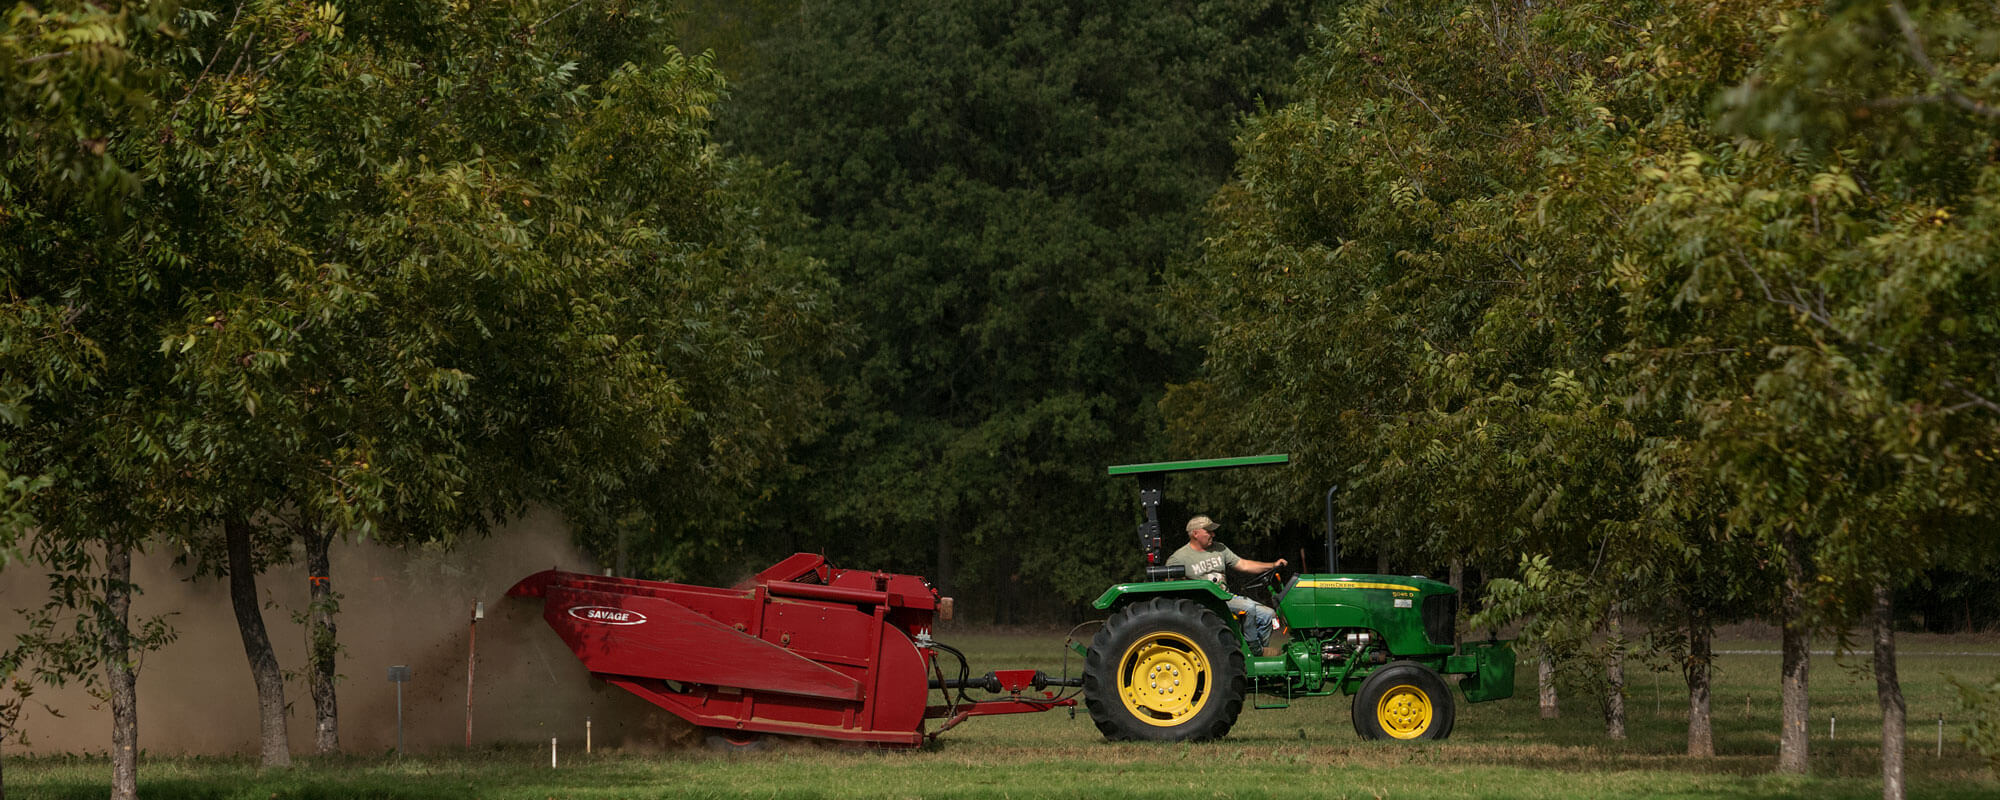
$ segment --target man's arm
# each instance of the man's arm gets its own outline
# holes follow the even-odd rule
[[[1261,574],[1287,565],[1287,560],[1282,558],[1272,562],[1257,561],[1245,558],[1238,558],[1230,567],[1236,571],[1248,574]]]

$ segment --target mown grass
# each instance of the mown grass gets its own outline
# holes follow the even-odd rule
[[[1307,699],[1288,708],[1246,711],[1227,740],[1200,744],[1112,744],[1102,741],[1084,712],[974,719],[919,751],[883,751],[809,744],[787,745],[756,753],[726,754],[692,748],[659,754],[565,754],[560,769],[547,768],[547,750],[529,746],[381,758],[302,759],[291,771],[260,772],[245,758],[148,759],[141,768],[142,797],[200,800],[306,800],[352,798],[528,800],[638,798],[1011,798],[1056,797],[1125,798],[1265,797],[1664,798],[1878,797],[1879,720],[1871,676],[1827,657],[1814,658],[1812,774],[1804,778],[1775,777],[1777,655],[1723,655],[1715,692],[1717,758],[1684,757],[1685,715],[1678,677],[1634,669],[1630,681],[1630,739],[1606,742],[1596,702],[1569,695],[1559,720],[1539,720],[1532,694],[1532,670],[1523,669],[1516,699],[1460,708],[1456,732],[1448,742],[1417,746],[1362,742],[1353,735],[1344,699]],[[2000,653],[1995,643],[1919,638],[1905,642],[1901,669],[1911,717],[1908,777],[1912,798],[2000,798],[2000,783],[1956,739],[1953,696],[1943,674],[1988,675],[2000,670],[2000,658],[1920,655],[1941,650]],[[11,798],[78,800],[104,796],[109,769],[101,757],[9,759],[5,774]],[[992,633],[947,638],[971,656],[974,668],[1031,667],[1061,671],[1060,635]],[[1725,641],[1723,649],[1775,650],[1774,642]],[[1946,715],[1944,756],[1936,755],[1936,715]],[[1828,715],[1839,718],[1833,739],[1825,729]]]

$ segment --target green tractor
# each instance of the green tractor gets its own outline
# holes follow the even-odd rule
[[[1146,581],[1111,586],[1093,605],[1111,614],[1086,651],[1083,696],[1092,719],[1107,739],[1178,741],[1220,738],[1230,730],[1248,698],[1258,698],[1256,708],[1279,708],[1300,697],[1348,695],[1355,732],[1368,739],[1421,740],[1446,739],[1454,727],[1455,705],[1445,676],[1458,675],[1458,688],[1468,703],[1495,700],[1512,696],[1516,656],[1506,641],[1456,642],[1456,589],[1424,577],[1340,573],[1328,490],[1327,553],[1330,574],[1294,574],[1277,589],[1276,609],[1290,637],[1274,656],[1251,652],[1243,637],[1242,622],[1226,605],[1231,594],[1211,581],[1185,579],[1181,567],[1164,565],[1160,516],[1167,474],[1286,463],[1288,455],[1259,456],[1109,467],[1109,474],[1137,476],[1144,519],[1138,530],[1146,566]]]

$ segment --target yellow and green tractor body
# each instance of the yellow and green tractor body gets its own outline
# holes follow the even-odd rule
[[[1457,591],[1447,584],[1423,577],[1367,574],[1301,574],[1285,583],[1277,609],[1289,639],[1274,656],[1244,651],[1246,674],[1252,692],[1285,698],[1354,694],[1375,668],[1396,661],[1420,662],[1442,675],[1459,675],[1458,689],[1469,703],[1512,697],[1516,658],[1509,642],[1494,640],[1458,643],[1455,636]],[[1092,603],[1098,610],[1111,611],[1138,600],[1161,597],[1185,598],[1206,608],[1225,621],[1241,642],[1243,620],[1227,609],[1228,592],[1204,579],[1115,584]]]
[[[1182,567],[1166,564],[1162,515],[1167,474],[1288,463],[1288,455],[1274,455],[1113,466],[1108,474],[1137,477],[1142,518],[1138,531],[1145,580],[1111,586],[1093,604],[1110,615],[1089,646],[1076,648],[1085,656],[1084,697],[1096,725],[1108,739],[1184,741],[1224,737],[1247,702],[1257,708],[1282,707],[1297,698],[1350,695],[1354,731],[1365,738],[1413,741],[1448,738],[1455,722],[1455,705],[1446,679],[1455,675],[1459,694],[1474,704],[1513,696],[1516,658],[1510,643],[1496,639],[1461,643],[1456,637],[1458,590],[1422,576],[1341,573],[1333,528],[1332,489],[1328,490],[1327,574],[1297,574],[1274,589],[1284,635],[1278,644],[1253,653],[1243,629],[1244,620],[1229,609],[1230,592],[1214,581],[1186,579]]]

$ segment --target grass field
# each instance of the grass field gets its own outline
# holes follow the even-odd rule
[[[1257,797],[1452,798],[1877,798],[1879,723],[1871,676],[1829,656],[1814,658],[1812,775],[1805,778],[1775,777],[1777,655],[1742,652],[1721,656],[1714,703],[1718,757],[1698,760],[1684,757],[1684,697],[1677,677],[1633,669],[1629,678],[1630,739],[1606,742],[1595,701],[1568,695],[1560,720],[1539,720],[1533,698],[1533,669],[1523,668],[1517,698],[1460,708],[1455,734],[1448,742],[1416,746],[1359,741],[1350,727],[1345,699],[1307,699],[1285,709],[1247,711],[1224,741],[1192,745],[1108,744],[1081,711],[1074,719],[1061,712],[970,720],[920,751],[883,751],[803,744],[735,755],[692,748],[659,754],[564,754],[560,768],[549,769],[546,749],[527,747],[395,757],[303,759],[290,771],[260,773],[247,758],[146,759],[141,768],[141,796],[154,799],[249,800],[369,798],[522,800],[681,797],[754,798],[863,797],[898,798],[1252,798]],[[1989,677],[2000,670],[2000,646],[1989,638],[1907,637],[1901,667],[1911,718],[1908,779],[1911,798],[2000,798],[2000,782],[1956,740],[1955,703],[1944,673]],[[7,795],[16,800],[78,800],[105,796],[109,765],[100,757],[10,758],[5,767]],[[1026,667],[1061,670],[1060,633],[990,634],[946,637],[970,655],[975,668]],[[1728,640],[1721,650],[1775,651],[1775,641]],[[1943,757],[1937,755],[1937,715],[1946,715]],[[1833,739],[1828,739],[1828,715],[1838,717]]]

